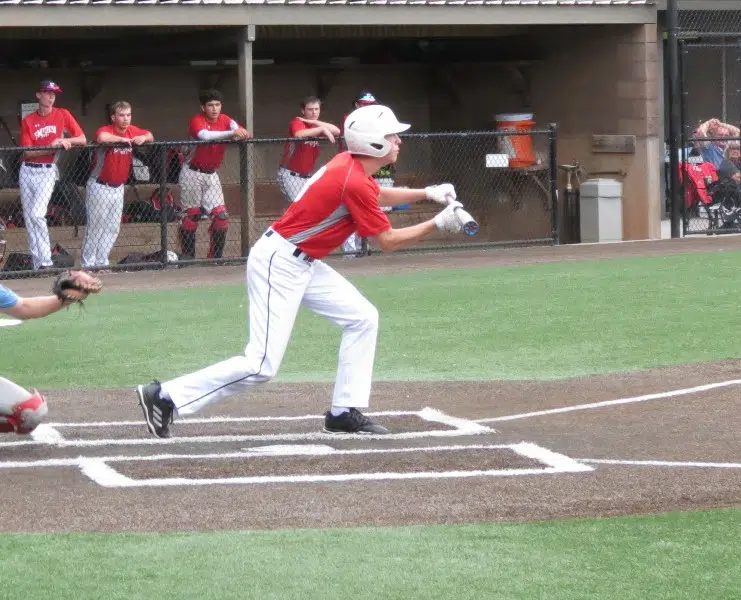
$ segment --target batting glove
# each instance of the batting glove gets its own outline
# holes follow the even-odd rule
[[[456,200],[457,196],[453,185],[448,183],[438,185],[428,186],[424,188],[425,194],[427,199],[443,205],[447,205]]]
[[[459,233],[462,229],[462,224],[455,214],[455,209],[463,205],[454,201],[434,217],[434,221],[436,226],[439,230],[454,233]]]

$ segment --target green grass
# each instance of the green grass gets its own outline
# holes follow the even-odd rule
[[[162,599],[322,599],[508,599],[654,599],[741,598],[741,578],[738,533],[741,529],[740,509],[594,520],[567,520],[521,524],[276,531],[268,532],[227,532],[196,534],[117,534],[0,535],[0,553],[3,557],[3,599],[11,600],[32,598],[137,600]]]
[[[647,258],[442,271],[354,278],[354,282],[380,308],[381,322],[375,374],[377,380],[546,379],[706,361],[741,356],[741,319],[736,318],[741,299],[738,275],[741,251]],[[128,386],[155,376],[166,379],[242,352],[247,338],[247,301],[243,285],[199,289],[106,293],[89,301],[85,314],[72,309],[53,317],[2,330],[4,349],[3,372],[20,383],[40,388]],[[334,378],[340,330],[311,313],[301,312],[278,379],[284,381],[329,381]]]

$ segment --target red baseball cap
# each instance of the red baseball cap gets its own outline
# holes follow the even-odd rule
[[[375,98],[372,93],[366,91],[361,93],[355,101],[355,103],[362,107],[362,106],[366,106],[376,104],[377,102]]]
[[[54,81],[50,80],[42,80],[39,86],[38,91],[47,91],[57,93],[62,93],[62,88],[57,85]]]

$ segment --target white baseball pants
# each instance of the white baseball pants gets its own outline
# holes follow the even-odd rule
[[[224,200],[223,191],[219,177],[217,173],[204,173],[190,169],[187,165],[184,165],[180,172],[179,179],[179,183],[181,191],[181,203],[184,208],[195,208],[201,206],[209,213],[216,207],[224,205]]]
[[[244,353],[187,375],[162,383],[162,390],[173,402],[180,416],[192,414],[209,405],[271,379],[277,374],[291,335],[297,313],[301,305],[323,316],[343,328],[337,373],[332,402],[332,406],[363,408],[369,406],[369,401],[378,327],[378,311],[351,283],[322,261],[309,262],[292,254],[297,248],[276,233],[259,239],[250,252],[247,264],[247,283],[249,303],[250,337]]]
[[[310,179],[292,174],[292,172],[286,168],[280,167],[277,176],[277,182],[281,191],[288,202],[293,203],[309,180]]]
[[[86,186],[86,202],[87,222],[83,244],[81,262],[82,266],[89,267],[100,267],[109,265],[109,254],[119,234],[124,200],[124,185],[114,188],[98,183],[93,179],[89,179]]]
[[[29,251],[32,257],[33,268],[37,269],[42,266],[53,266],[48,228],[46,218],[49,203],[53,193],[59,174],[56,164],[44,165],[40,167],[28,166],[25,162],[20,166],[19,179],[20,197],[28,239]]]

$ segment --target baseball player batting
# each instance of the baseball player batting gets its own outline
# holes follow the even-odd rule
[[[46,216],[49,202],[59,176],[57,164],[58,150],[29,150],[24,153],[19,173],[20,196],[33,266],[35,270],[53,266]],[[26,116],[21,122],[21,145],[25,147],[54,147],[59,149],[68,150],[74,145],[86,145],[86,137],[76,120],[66,109],[53,107],[57,96],[63,90],[53,81],[46,80],[41,82],[36,94],[39,104],[38,110]],[[63,138],[66,132],[72,137]]]
[[[185,213],[180,230],[181,250],[184,258],[195,258],[196,235],[200,219],[204,212],[212,221],[209,228],[210,242],[208,258],[222,258],[229,224],[229,214],[225,205],[223,192],[217,171],[223,162],[225,151],[225,144],[210,144],[191,147],[180,172],[179,181],[181,192],[181,200]],[[252,134],[222,112],[223,95],[217,90],[207,90],[200,93],[201,112],[191,119],[189,132],[192,139],[197,140],[212,141],[250,138]]]
[[[328,319],[342,328],[337,376],[330,410],[325,413],[323,430],[328,433],[349,434],[387,434],[388,430],[359,411],[368,407],[379,320],[378,311],[352,284],[322,260],[345,241],[356,230],[361,236],[373,238],[384,251],[391,251],[414,243],[437,230],[460,232],[462,225],[454,213],[461,205],[451,184],[443,184],[422,189],[380,188],[371,176],[383,165],[396,162],[401,143],[398,135],[410,126],[398,121],[391,109],[380,104],[354,110],[344,122],[344,136],[349,150],[335,156],[311,177],[296,200],[256,243],[249,253],[247,264],[247,286],[249,301],[250,337],[244,353],[200,370],[163,383],[156,381],[137,387],[137,395],[149,432],[161,438],[170,437],[170,424],[175,414],[190,415],[214,403],[269,380],[277,374],[291,335],[297,313],[301,305]],[[430,199],[446,207],[431,220],[395,230],[379,204],[391,206]]]

